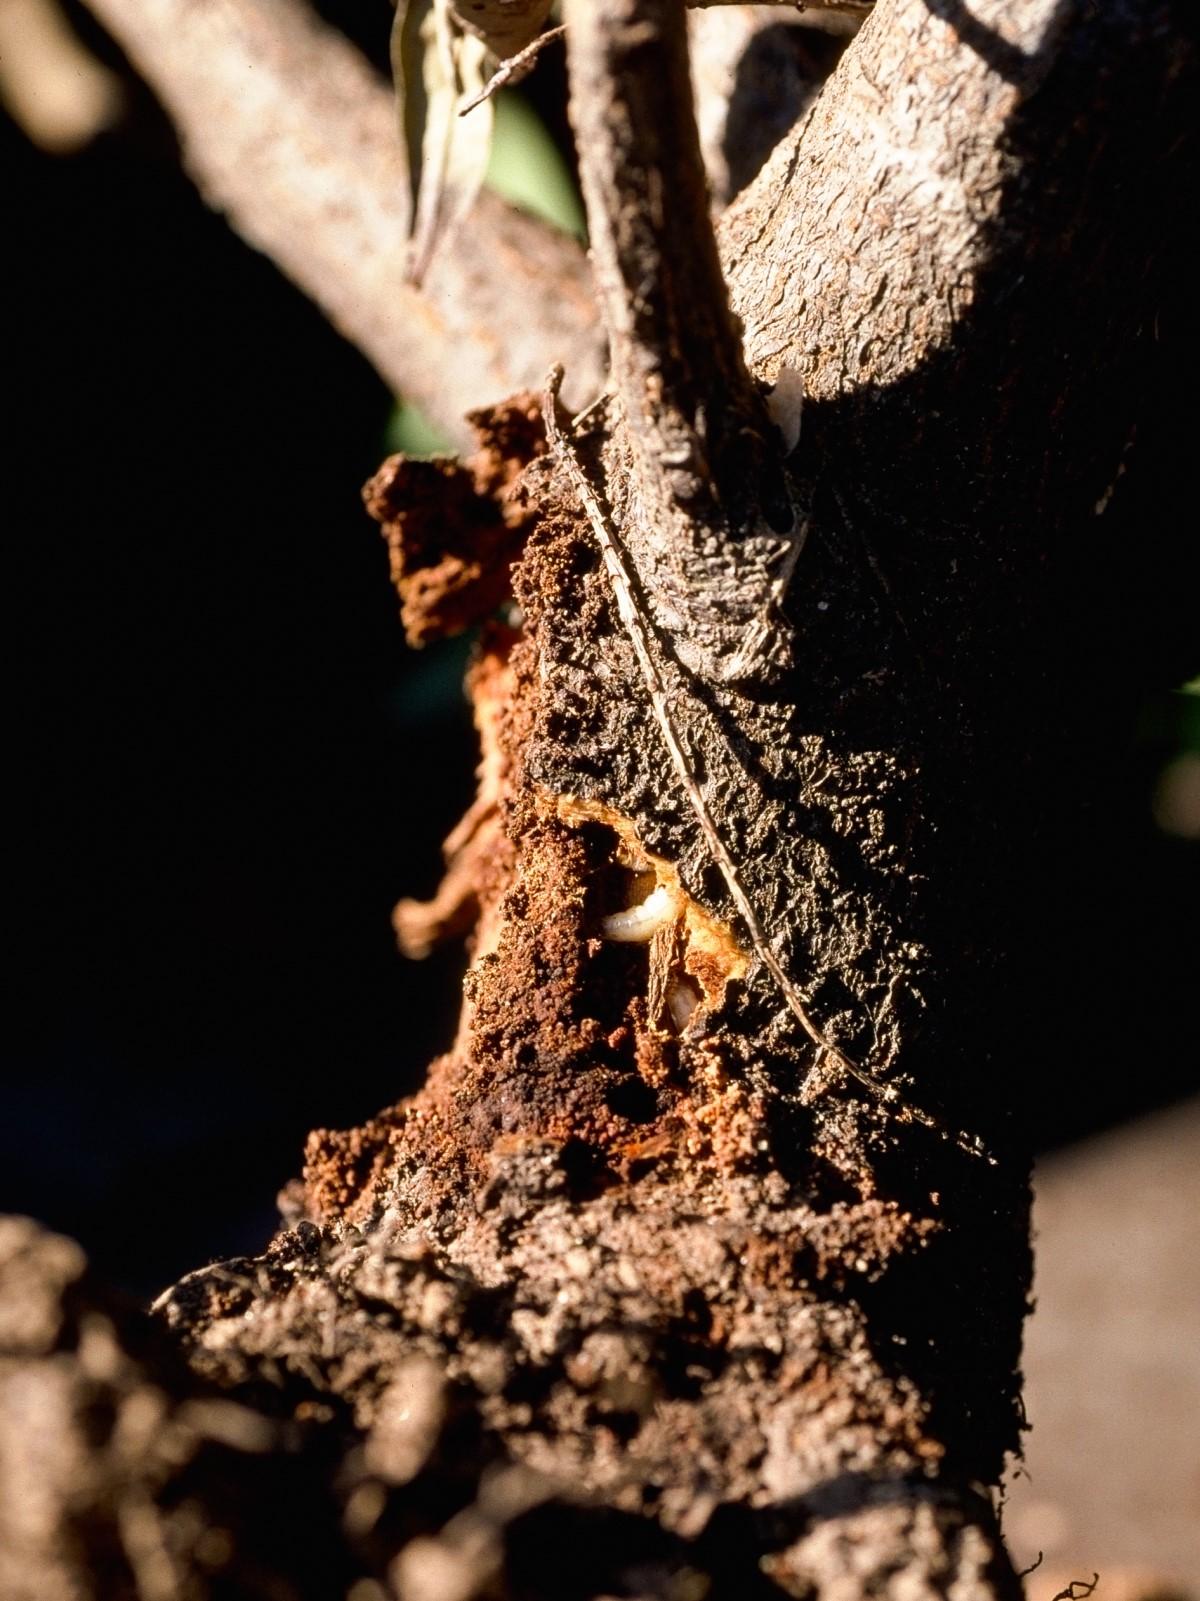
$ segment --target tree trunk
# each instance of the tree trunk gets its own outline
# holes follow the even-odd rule
[[[1048,1070],[1029,942],[1068,788],[1054,758],[1054,589],[1046,577],[1087,546],[1153,381],[1151,342],[1194,57],[1160,1],[881,0],[810,111],[712,233],[687,80],[684,8],[671,0],[573,0],[564,17],[598,298],[611,345],[609,392],[572,423],[549,390],[476,413],[477,454],[462,463],[390,461],[367,491],[388,536],[411,639],[482,624],[471,684],[483,748],[480,799],[455,834],[443,894],[397,914],[408,947],[474,925],[459,1035],[420,1093],[351,1133],[317,1132],[284,1207],[288,1225],[261,1259],[199,1270],[159,1301],[155,1317],[186,1356],[186,1376],[154,1349],[118,1355],[118,1314],[81,1301],[79,1263],[13,1234],[6,1269],[76,1286],[25,1340],[14,1374],[76,1452],[98,1395],[117,1420],[83,1511],[56,1502],[17,1531],[46,1596],[111,1563],[110,1594],[462,1597],[1016,1596],[990,1493],[1021,1436],[1019,1341],[1030,1281],[1023,1089]],[[277,1551],[268,1528],[289,1507],[303,1538]]]

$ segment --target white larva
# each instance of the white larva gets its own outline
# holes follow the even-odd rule
[[[677,915],[676,895],[667,885],[660,884],[638,905],[603,918],[601,926],[603,937],[615,942],[648,942],[658,930],[667,926]]]
[[[670,985],[666,998],[668,1011],[672,1020],[676,1033],[683,1033],[700,1003],[700,996],[695,988],[685,980],[677,980]]]

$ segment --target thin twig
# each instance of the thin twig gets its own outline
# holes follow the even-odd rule
[[[480,92],[459,109],[458,115],[462,117],[489,98],[501,88],[521,81],[533,67],[538,56],[544,47],[565,34],[565,26],[560,24],[539,35],[524,48],[502,62]]]
[[[618,610],[639,663],[655,717],[672,762],[711,855],[748,930],[754,952],[777,985],[788,1006],[812,1043],[901,1120],[915,1122],[977,1157],[986,1155],[978,1137],[949,1131],[931,1115],[901,1099],[895,1086],[885,1085],[851,1059],[812,1019],[808,1006],[773,949],[729,851],[715,823],[689,761],[669,701],[668,691],[650,644],[650,631],[635,597],[634,580],[615,531],[597,493],[557,418],[557,399],[563,376],[563,366],[555,363],[546,380],[543,414],[548,443],[567,473],[592,526],[611,583]]]
[[[1053,1601],[1083,1601],[1093,1593],[1099,1584],[1100,1576],[1095,1570],[1090,1581],[1073,1579],[1053,1597]]]

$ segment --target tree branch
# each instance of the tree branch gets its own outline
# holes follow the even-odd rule
[[[774,431],[746,370],[738,331],[730,317],[712,232],[688,74],[684,12],[674,0],[587,0],[578,10],[567,7],[572,94],[599,296],[609,331],[612,378],[634,446],[627,537],[643,554],[641,581],[659,603],[660,623],[675,653],[718,683],[729,676],[728,659],[694,663],[696,625],[722,643],[748,602],[766,610],[763,574],[739,558],[747,514],[759,514],[755,494],[785,496]],[[554,413],[562,368],[556,367],[543,410],[550,443],[587,509],[670,759],[755,952],[811,1044],[894,1112],[942,1135],[941,1125],[853,1060],[812,1017],[811,1007],[779,958],[708,801],[670,703],[674,697],[685,721],[706,730],[709,769],[736,770],[739,763],[687,677],[676,677],[669,693],[666,663],[660,669],[625,554]],[[778,608],[804,538],[793,526],[792,543],[770,595],[775,630],[783,629]],[[758,637],[752,629],[732,658],[762,668],[749,645]],[[960,1133],[958,1143],[978,1154],[980,1142]],[[754,786],[745,784],[739,799],[752,808]]]
[[[781,12],[778,7],[718,5],[689,11],[689,32],[697,121],[715,212],[724,208],[758,173],[775,148],[810,107],[860,23],[861,17],[827,9]]]
[[[710,516],[719,502],[742,498],[733,473],[749,464],[734,446],[747,426],[763,437],[769,432],[765,409],[749,378],[733,322],[710,223],[707,190],[692,109],[684,9],[670,0],[568,0],[566,10],[572,101],[597,288],[610,340],[612,381],[643,452],[646,468],[667,486],[673,499]]]
[[[575,0],[566,7],[572,117],[576,131],[597,292],[609,336],[611,376],[634,453],[631,486],[642,512],[630,521],[629,549],[660,628],[682,660],[709,681],[735,678],[757,664],[764,618],[778,597],[778,578],[801,536],[782,470],[780,440],[747,370],[716,253],[689,79],[685,9],[673,0]],[[787,655],[783,630],[775,641],[780,660]]]
[[[756,6],[773,5],[799,12],[810,11],[822,11],[845,12],[860,16],[868,15],[876,0],[756,0]],[[685,0],[689,8],[698,9],[737,5],[747,9],[742,0]]]
[[[654,6],[579,3],[567,37],[592,234],[620,404],[574,433],[563,498],[589,493],[630,561],[623,591],[642,589],[655,632],[627,641],[602,571],[562,595],[551,586],[587,560],[569,545],[556,495],[546,494],[553,562],[520,570],[539,699],[522,763],[543,794],[574,796],[577,814],[610,820],[671,865],[686,891],[743,935],[737,899],[715,874],[689,798],[695,784],[774,945],[821,1027],[884,1082],[985,1136],[1001,1161],[966,1163],[913,1128],[886,1132],[847,1076],[833,1076],[760,969],[747,974],[745,1011],[703,1009],[681,1044],[681,1071],[703,1059],[740,1063],[785,1130],[768,1159],[794,1184],[819,1187],[821,1163],[942,1231],[930,1279],[898,1269],[872,1335],[937,1355],[899,1363],[928,1402],[946,1497],[979,1533],[987,1524],[954,1486],[992,1480],[1019,1439],[1018,1352],[1028,1265],[1024,1160],[1014,1129],[1018,1077],[1056,1069],[1038,1029],[1029,925],[1044,893],[1045,835],[1063,776],[1042,718],[1054,657],[1039,627],[1048,598],[1047,565],[1091,519],[1144,395],[1154,262],[1169,224],[1162,158],[1177,147],[1190,55],[1161,0],[1096,9],[1062,0],[885,0],[858,35],[814,111],[720,228],[752,373],[764,380],[799,367],[810,391],[801,453],[788,461],[793,497],[811,519],[803,564],[788,601],[801,661],[781,689],[753,678],[732,694],[701,656],[685,656],[692,619],[682,604],[671,618],[661,547],[673,544],[690,579],[692,551],[661,513],[655,479],[658,417],[673,397],[687,438],[691,299],[678,291],[704,253],[692,182],[666,184],[678,155],[654,119],[677,120],[683,95],[661,40],[672,21]],[[847,1514],[828,1505],[829,1526],[796,1544],[787,1577],[838,1591],[840,1554],[871,1521],[882,1568],[897,1572],[913,1550],[879,1503]],[[924,1582],[938,1592],[967,1549],[939,1511]],[[669,707],[673,749],[646,738],[657,700]],[[918,1303],[930,1309],[926,1333],[898,1332]],[[855,1368],[852,1344],[840,1342],[832,1363],[844,1377]],[[625,226],[632,195],[651,220]],[[906,1479],[895,1504],[917,1505]]]
[[[187,166],[212,204],[225,211],[234,227],[292,277],[397,390],[420,405],[457,444],[470,438],[462,416],[482,400],[540,384],[552,358],[569,359],[579,400],[590,398],[600,381],[599,343],[582,250],[574,241],[484,192],[452,249],[442,253],[421,294],[404,283],[407,245],[406,180],[392,97],[353,46],[297,3],[268,0],[89,0],[94,10],[158,93],[180,134]]]

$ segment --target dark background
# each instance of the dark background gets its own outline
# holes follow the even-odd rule
[[[6,757],[14,948],[0,1135],[0,1209],[27,1212],[81,1239],[103,1272],[141,1294],[205,1260],[257,1247],[271,1232],[276,1189],[295,1172],[309,1128],[352,1124],[409,1089],[453,1033],[460,952],[409,965],[394,952],[389,911],[399,895],[432,891],[440,842],[469,798],[475,750],[460,686],[465,644],[414,657],[404,650],[382,542],[360,507],[359,486],[379,462],[392,399],[368,366],[279,274],[204,207],[181,172],[171,132],[144,89],[133,88],[127,118],[83,153],[60,159],[37,152],[7,118],[0,125],[6,220],[4,501],[13,659]],[[1045,999],[1047,1022],[1074,1040],[1076,1066],[1042,1097],[1035,1137],[1042,1149],[1182,1093],[1197,1082],[1190,996],[1198,958],[1196,849],[1155,829],[1149,801],[1161,766],[1195,730],[1197,702],[1169,692],[1169,662],[1157,694],[1138,689],[1087,710],[1088,735],[1112,749],[1111,790],[1080,798],[1080,875],[1088,932],[1072,946],[1076,985]],[[1137,943],[1134,989],[1096,1005],[1113,940]],[[377,57],[386,49],[387,7],[341,6]],[[1079,920],[1054,906],[1030,910],[1040,927]],[[71,13],[110,62],[120,62],[79,11]]]
[[[294,1172],[309,1127],[354,1123],[418,1082],[422,1065],[452,1039],[459,952],[414,967],[396,955],[389,914],[400,893],[429,893],[438,878],[440,840],[469,799],[475,750],[460,685],[465,646],[410,656],[403,643],[382,540],[362,510],[358,487],[381,461],[392,396],[309,303],[202,204],[180,170],[170,130],[142,91],[123,126],[70,159],[40,154],[6,118],[0,130],[7,218],[5,518],[17,644],[6,768],[18,811],[9,836],[18,881],[10,925],[17,949],[0,1140],[0,1207],[28,1212],[81,1238],[104,1271],[147,1291],[205,1258],[255,1246],[270,1233],[275,1191]]]

